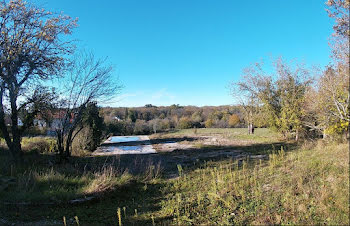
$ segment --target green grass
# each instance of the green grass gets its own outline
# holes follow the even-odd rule
[[[169,133],[161,133],[152,136],[156,137],[160,137],[193,136],[219,136],[230,140],[243,141],[260,142],[258,143],[267,142],[275,142],[280,140],[280,136],[275,132],[267,128],[256,128],[253,135],[249,135],[246,128],[200,128],[196,129],[188,129],[176,130]]]
[[[55,151],[56,140],[52,137],[23,137],[22,140],[22,149],[25,151],[35,151],[41,153],[51,153]]]
[[[118,225],[118,208],[120,212],[120,219],[124,225],[179,224],[177,225],[198,224],[320,224],[344,225],[349,223],[349,144],[326,143],[321,141],[296,146],[283,143],[275,133],[265,129],[257,129],[255,135],[247,137],[245,129],[197,129],[196,135],[213,135],[236,141],[247,140],[240,150],[258,154],[270,154],[266,161],[252,158],[239,161],[233,159],[211,160],[187,168],[179,165],[178,170],[179,177],[171,178],[160,177],[152,165],[141,175],[133,175],[119,169],[118,165],[103,158],[76,158],[70,163],[62,165],[48,165],[47,162],[52,160],[52,156],[43,154],[27,153],[28,164],[14,169],[6,165],[5,155],[0,154],[1,165],[0,179],[14,178],[14,182],[6,189],[0,191],[0,202],[32,202],[34,205],[0,205],[0,218],[12,222],[34,224],[38,222],[62,225],[64,215],[69,226],[75,222],[74,216],[78,216],[81,225],[91,224],[98,225]],[[98,199],[80,204],[69,204],[64,201],[93,194],[102,194]],[[164,137],[193,136],[194,130],[181,130],[174,133],[156,135]],[[57,204],[47,206],[41,204],[49,201],[56,201]],[[271,145],[277,142],[281,145]],[[240,148],[238,143],[234,148]],[[211,149],[210,145],[204,149]]]
[[[106,167],[94,172],[83,172],[75,170],[68,166],[62,167],[52,167],[47,169],[41,168],[28,169],[22,173],[17,173],[14,177],[8,176],[4,178],[16,178],[16,184],[14,185],[10,184],[10,186],[0,191],[1,201],[7,203],[29,203],[33,204],[52,203],[52,202],[57,203],[67,202],[74,199],[110,191],[121,185],[128,183],[132,177],[128,173],[118,174],[113,167]]]

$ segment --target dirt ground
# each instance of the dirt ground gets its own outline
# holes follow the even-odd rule
[[[122,169],[126,169],[132,173],[140,173],[140,171],[145,170],[149,165],[153,165],[167,177],[173,177],[177,175],[177,166],[180,165],[183,167],[197,167],[207,161],[215,161],[224,159],[241,160],[249,158],[252,159],[267,158],[267,155],[259,153],[249,152],[246,147],[251,147],[251,142],[242,140],[231,140],[217,135],[209,136],[198,135],[184,136],[161,136],[151,136],[150,139],[143,139],[139,141],[124,142],[119,145],[126,146],[152,146],[156,153],[138,154],[116,155],[112,153],[108,157],[116,160]],[[117,145],[115,144],[105,144],[108,145]]]

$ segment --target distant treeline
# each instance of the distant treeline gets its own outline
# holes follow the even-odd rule
[[[206,106],[202,107],[190,106],[178,106],[180,105],[163,106],[159,107],[149,104],[142,107],[134,107],[130,108],[122,107],[115,108],[109,107],[100,108],[100,114],[104,119],[106,126],[107,132],[116,135],[147,134],[170,130],[171,129],[206,128],[222,128],[245,127],[245,122],[239,106]],[[265,125],[261,124],[257,125],[262,127]]]

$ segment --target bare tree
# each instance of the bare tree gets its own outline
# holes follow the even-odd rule
[[[59,154],[63,157],[69,157],[71,154],[71,147],[74,139],[83,128],[83,124],[81,123],[83,114],[88,104],[91,102],[105,101],[110,99],[117,94],[121,87],[117,82],[115,77],[112,76],[113,69],[112,66],[105,66],[106,62],[105,60],[96,60],[92,53],[82,52],[77,54],[69,67],[67,75],[56,84],[63,87],[61,90],[61,96],[57,110],[62,113],[63,111],[61,121],[56,129],[57,139],[57,143]]]
[[[18,125],[18,113],[21,108],[25,108],[31,101],[26,101],[23,95],[26,93],[42,80],[50,79],[54,75],[65,65],[65,55],[71,53],[73,49],[70,42],[65,42],[60,39],[61,35],[66,34],[70,34],[72,30],[76,25],[76,21],[67,16],[59,15],[40,9],[21,0],[0,1],[0,129],[14,159],[21,159],[21,131]],[[11,128],[8,128],[4,120],[7,113],[11,116]]]
[[[253,135],[254,131],[254,124],[255,118],[259,112],[262,104],[261,100],[259,99],[259,95],[261,91],[260,86],[261,88],[261,81],[264,81],[266,77],[262,69],[262,62],[256,63],[248,67],[243,69],[242,81],[231,84],[231,95],[237,100],[240,107],[242,111],[246,122],[248,127],[248,133]]]

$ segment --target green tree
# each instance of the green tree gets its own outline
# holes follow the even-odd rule
[[[195,111],[191,116],[191,120],[193,124],[193,126],[197,128],[201,127],[201,122],[203,121],[202,116],[202,112],[200,111]]]
[[[279,130],[285,135],[294,131],[295,135],[295,139],[298,140],[299,136],[299,133],[302,128],[302,122],[304,115],[303,107],[306,88],[309,83],[303,83],[298,81],[296,76],[294,76],[289,71],[282,75],[277,82],[277,91],[279,95],[280,111],[276,120],[276,124]]]
[[[133,122],[135,122],[137,118],[137,112],[133,110],[128,110],[127,119],[128,119]]]
[[[242,82],[238,83],[238,88],[244,95],[246,103],[243,104],[243,112],[248,125],[256,124],[257,118],[262,116],[266,117],[269,126],[276,128],[279,131],[285,136],[291,133],[295,133],[295,139],[298,140],[300,131],[303,127],[304,109],[303,109],[306,91],[312,80],[309,70],[303,65],[289,65],[281,58],[279,58],[274,61],[274,74],[270,75],[264,72],[262,65],[259,63],[254,64],[245,70],[245,75]]]
[[[87,133],[84,134],[87,135],[84,144],[84,149],[87,150],[92,151],[96,149],[100,144],[102,140],[103,136],[103,132],[105,127],[103,119],[99,114],[99,109],[96,102],[92,102],[88,103],[86,108],[83,114],[82,121],[82,128],[86,127]]]
[[[259,97],[264,104],[264,108],[269,117],[270,125],[276,128],[285,136],[292,133],[296,134],[294,139],[298,140],[301,131],[303,127],[303,122],[305,115],[304,107],[306,91],[311,84],[313,80],[309,70],[303,65],[290,65],[281,58],[278,58],[274,64],[277,80],[273,83],[272,77],[267,78],[264,82],[261,82],[262,86]]]
[[[212,128],[214,125],[214,121],[211,119],[207,119],[205,122],[205,127],[208,128]]]
[[[180,118],[178,124],[177,128],[178,127],[180,129],[188,129],[192,127],[192,123],[190,119],[188,117],[184,117],[184,116]]]

